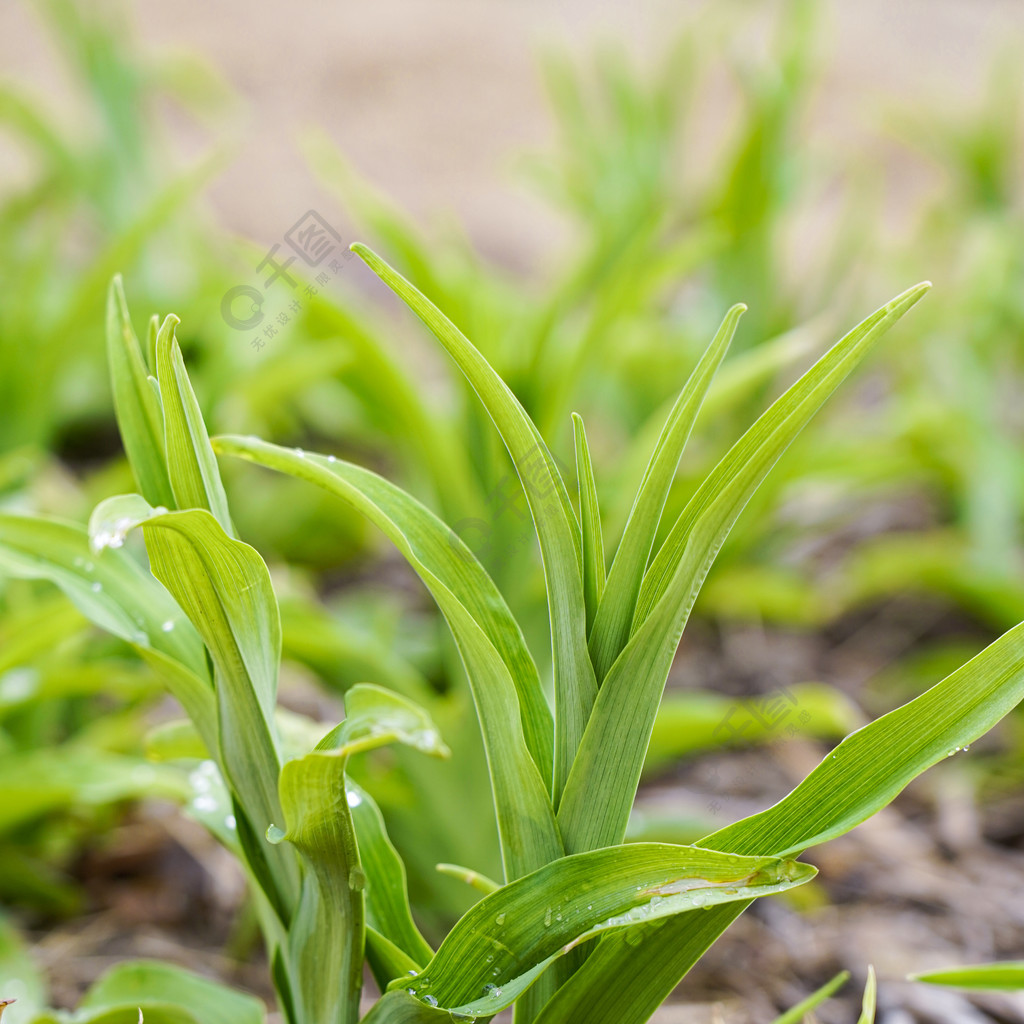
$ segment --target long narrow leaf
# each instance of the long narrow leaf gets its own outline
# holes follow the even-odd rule
[[[833,347],[759,419],[707,478],[680,517],[643,581],[631,638],[605,678],[566,787],[558,818],[567,851],[576,852],[622,842],[663,690],[687,618],[712,561],[747,500],[792,439],[878,337],[924,294],[929,285],[918,285],[880,309]]]
[[[464,658],[477,707],[492,780],[506,876],[516,878],[561,855],[562,847],[538,762],[550,766],[551,721],[536,671],[520,632],[492,581],[460,539],[435,516],[404,492],[376,474],[343,461],[286,449],[251,438],[221,437],[214,440],[217,451],[241,457],[319,485],[353,505],[379,527],[398,548],[428,587],[449,623]]]
[[[803,427],[862,359],[875,341],[899,320],[932,286],[926,281],[907,290],[869,316],[830,349],[756,421],[705,480],[678,519],[645,575],[632,628],[634,633],[667,590],[678,567],[685,562],[694,581],[694,596],[727,534],[754,491]]]
[[[365,881],[346,793],[345,768],[346,758],[340,751],[316,752],[286,763],[281,771],[280,798],[285,814],[286,828],[274,827],[267,835],[274,844],[286,842],[298,850],[305,868],[298,904],[289,926],[285,945],[296,1021],[321,1021],[333,1024],[352,1024],[357,1020],[362,979],[365,923],[363,893]]]
[[[553,791],[556,805],[583,733],[598,689],[587,647],[585,605],[582,580],[582,545],[580,531],[561,475],[540,433],[509,388],[472,344],[427,298],[365,246],[357,243],[351,247],[367,264],[394,291],[427,326],[467,377],[495,424],[513,460],[532,513],[541,550],[547,588],[555,681],[555,722],[556,730]]]
[[[23,578],[48,580],[58,586],[83,615],[99,627],[128,642],[161,673],[173,693],[200,728],[208,745],[215,742],[215,700],[200,636],[171,596],[124,551],[111,549],[100,559],[91,548],[87,530],[78,524],[0,513],[0,570]]]
[[[178,317],[169,315],[161,326],[156,339],[156,355],[159,385],[163,406],[167,465],[176,506],[181,509],[205,509],[211,512],[229,536],[234,536],[226,496],[199,406],[187,374],[179,347],[174,335]]]
[[[950,967],[911,975],[909,980],[924,982],[932,984],[978,991],[1024,991],[1024,961],[1006,961],[1006,962]]]
[[[95,509],[90,525],[92,535],[108,544],[127,529],[143,527],[152,572],[170,591],[203,639],[214,664],[220,766],[233,792],[240,801],[239,838],[275,909],[285,921],[297,891],[298,880],[294,860],[284,851],[269,848],[257,839],[272,821],[281,819],[277,785],[280,762],[274,717],[281,638],[276,601],[267,568],[255,549],[228,536],[211,513],[202,508],[170,513],[151,509],[136,495],[109,498]],[[270,875],[259,871],[265,857]]]
[[[351,779],[346,779],[347,799],[357,836],[360,861],[366,875],[367,923],[401,950],[411,961],[403,970],[413,967],[418,971],[433,957],[433,950],[423,937],[412,918],[406,886],[406,873],[404,864],[388,837],[383,817],[377,805],[366,791]]]
[[[168,478],[164,448],[163,417],[159,397],[151,385],[140,346],[131,325],[121,279],[119,274],[111,282],[107,303],[107,352],[115,408],[119,430],[126,453],[140,491],[151,505],[174,508],[174,495]]]
[[[582,567],[587,629],[589,637],[605,589],[606,573],[603,537],[600,510],[590,451],[582,418],[574,413],[572,417],[575,443],[582,539]]]
[[[548,965],[590,938],[631,928],[641,920],[656,928],[673,916],[697,909],[779,892],[809,880],[816,872],[811,866],[769,858],[726,858],[693,848],[653,844],[634,844],[562,859],[485,897],[460,919],[420,976],[395,982],[387,996],[367,1017],[368,1023],[407,1019],[404,1008],[416,1002],[467,1017],[492,1015],[518,999]]]
[[[591,636],[590,649],[598,681],[602,681],[629,638],[639,593],[667,496],[680,459],[708,390],[735,332],[738,322],[746,307],[740,304],[730,309],[715,336],[695,368],[669,414],[650,459],[610,570],[606,589]]]
[[[972,743],[1024,699],[1024,623],[1001,637],[966,665],[916,699],[855,732],[840,744],[795,790],[774,807],[729,826],[701,841],[700,846],[740,853],[766,849],[779,856],[789,855],[845,833],[889,803],[906,785],[926,769]],[[676,918],[655,933],[642,928],[630,936],[605,938],[578,973],[557,993],[538,1018],[538,1024],[568,1024],[582,1019],[595,1024],[642,1024],[706,950],[745,908],[743,903],[713,909],[695,922]]]

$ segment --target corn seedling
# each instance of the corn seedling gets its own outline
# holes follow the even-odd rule
[[[424,322],[474,388],[520,473],[542,553],[552,642],[552,703],[524,638],[495,584],[449,526],[387,479],[352,463],[238,435],[209,439],[174,334],[177,318],[166,318],[147,358],[133,333],[119,284],[109,294],[108,334],[117,416],[140,493],[105,499],[87,526],[5,513],[0,518],[0,563],[10,575],[51,580],[95,623],[131,644],[164,680],[189,717],[187,749],[206,755],[192,773],[192,812],[240,859],[252,884],[282,1012],[290,1024],[342,1024],[359,1019],[363,969],[367,963],[382,993],[361,1019],[371,1023],[482,1019],[514,1005],[518,1022],[645,1022],[720,933],[756,898],[785,891],[814,877],[814,867],[795,859],[810,847],[844,833],[890,802],[915,776],[984,734],[1024,696],[1024,634],[1019,626],[927,693],[849,736],[785,799],[690,846],[622,842],[664,685],[687,616],[712,560],[747,501],[796,435],[870,348],[928,289],[919,284],[877,311],[837,343],[740,438],[656,544],[665,495],[696,415],[744,308],[731,309],[665,422],[610,567],[605,566],[599,507],[583,422],[574,420],[579,492],[573,496],[533,422],[486,360],[443,314],[368,248],[353,247]],[[282,715],[275,706],[281,643],[280,613],[266,565],[236,534],[214,451],[296,476],[352,504],[390,539],[422,579],[447,621],[466,668],[484,741],[504,874],[432,950],[413,923],[403,870],[373,798],[347,772],[350,759],[388,743],[443,757],[447,750],[431,718],[409,698],[368,683],[347,690],[345,720],[333,727]],[[235,1020],[259,1020],[259,1007],[206,982],[142,962],[120,967],[87,998],[76,1021],[112,1020],[112,1007],[140,1006],[147,1020],[209,1020],[215,1007]],[[145,541],[148,571],[124,543],[137,530]]]

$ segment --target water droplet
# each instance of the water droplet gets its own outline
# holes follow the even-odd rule
[[[327,461],[330,463],[336,463],[337,461],[337,457],[332,454],[327,456]]]
[[[560,922],[562,919],[562,914],[558,913],[555,918],[556,921]]]
[[[549,927],[551,923],[552,916],[551,907],[546,908],[544,918],[544,926]]]
[[[210,813],[217,810],[217,802],[213,796],[203,794],[194,798],[193,802],[193,806],[196,811],[203,813]]]
[[[503,912],[496,915],[495,919],[495,923],[499,926],[503,924],[506,918],[506,914]]]
[[[300,458],[305,458],[306,454],[304,450],[300,448],[295,448],[295,454]]]
[[[485,962],[489,963],[493,962],[494,958],[493,954],[489,954],[485,959]]]
[[[437,998],[430,994],[426,994],[421,997],[423,1002],[431,1006],[437,1006],[438,1002]]]
[[[967,752],[969,751],[969,745],[966,745],[962,747],[962,751],[966,753]]]
[[[350,890],[357,892],[361,891],[365,888],[367,879],[364,870],[358,865],[351,868],[349,874],[348,882]]]
[[[162,623],[161,628],[163,632],[171,632],[175,627],[175,623],[171,620],[167,620]]]
[[[226,816],[224,824],[227,829],[231,830],[235,830],[237,827],[237,823],[236,818],[232,813]]]
[[[346,793],[346,797],[349,807],[356,807],[360,806],[362,802],[362,798],[360,794],[353,790],[348,790]]]
[[[90,572],[94,571],[94,564],[90,561],[86,561],[84,565],[85,571]]]
[[[97,581],[91,584],[91,590],[96,593],[101,592],[103,588],[101,583]]]

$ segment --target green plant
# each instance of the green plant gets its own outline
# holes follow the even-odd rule
[[[712,559],[749,498],[795,436],[877,339],[926,292],[925,284],[900,295],[843,338],[766,412],[721,460],[656,546],[663,502],[686,438],[743,310],[732,309],[668,415],[611,566],[606,572],[599,505],[582,420],[574,419],[579,487],[577,508],[535,425],[483,357],[429,301],[364,246],[353,249],[420,316],[474,387],[520,472],[543,556],[553,648],[553,709],[524,638],[496,586],[458,537],[425,507],[377,474],[347,462],[240,436],[209,439],[168,317],[156,334],[148,367],[116,283],[110,294],[108,331],[118,422],[141,493],[103,500],[85,527],[4,513],[0,518],[0,563],[9,574],[52,580],[94,622],[130,643],[178,697],[192,725],[176,733],[179,754],[209,756],[193,773],[192,812],[242,860],[252,884],[282,1010],[292,1024],[356,1020],[364,958],[384,993],[365,1016],[368,1022],[476,1019],[515,1003],[518,1021],[644,1021],[751,899],[801,885],[815,870],[793,859],[809,847],[846,832],[893,799],[913,777],[983,734],[1024,696],[1024,627],[1017,627],[928,693],[849,736],[780,804],[686,846],[622,843],[661,695],[682,628]],[[502,880],[458,921],[435,953],[420,935],[411,917],[402,868],[371,795],[347,776],[350,759],[392,742],[443,757],[445,748],[430,718],[408,698],[367,683],[347,691],[345,720],[332,729],[276,711],[281,620],[267,568],[255,550],[237,539],[213,451],[307,479],[356,507],[387,535],[416,570],[446,617],[467,670],[486,750],[504,873]],[[195,987],[139,982],[132,997],[150,1020],[194,1018]],[[133,557],[125,540],[137,529],[144,536],[149,572]],[[75,1020],[106,1021],[111,1003],[100,1000]]]
[[[914,980],[932,984],[979,991],[1024,991],[1024,962],[1018,961],[1002,962],[943,968],[910,976],[910,980]]]

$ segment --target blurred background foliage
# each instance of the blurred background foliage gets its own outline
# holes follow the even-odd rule
[[[382,252],[463,329],[505,378],[561,458],[571,461],[570,411],[586,417],[609,544],[617,542],[648,451],[673,398],[728,305],[743,300],[751,307],[700,419],[669,499],[674,509],[761,409],[825,346],[887,295],[924,276],[940,286],[794,447],[748,508],[718,560],[694,612],[698,648],[746,630],[839,643],[865,633],[877,656],[859,676],[803,662],[789,679],[753,668],[746,679],[724,679],[685,646],[650,749],[649,776],[718,747],[785,740],[762,716],[740,734],[721,727],[735,711],[783,695],[802,711],[788,730],[827,742],[940,676],[1024,616],[1022,564],[1024,326],[1020,48],[1010,39],[992,61],[990,86],[972,105],[888,105],[871,125],[898,167],[924,166],[942,186],[902,216],[906,231],[889,231],[891,168],[868,153],[836,155],[810,127],[828,54],[827,7],[816,0],[789,0],[775,9],[763,54],[750,55],[733,38],[755,5],[710,5],[651,62],[609,43],[582,57],[550,51],[540,65],[553,128],[551,145],[523,154],[516,171],[563,223],[562,241],[538,269],[484,254],[455,222],[426,227],[367,178],[321,128],[296,129],[308,167],[335,204],[318,212]],[[111,274],[121,272],[141,337],[149,314],[173,312],[211,432],[251,432],[383,469],[440,513],[480,556],[525,626],[538,664],[547,663],[547,614],[525,503],[506,455],[474,396],[366,275],[344,265],[326,286],[309,271],[290,294],[280,281],[266,288],[266,323],[242,333],[221,316],[222,296],[234,285],[262,286],[256,268],[274,239],[237,237],[219,225],[206,194],[230,156],[240,102],[217,72],[196,58],[144,51],[120,7],[56,0],[26,4],[51,39],[80,109],[70,124],[17,79],[0,78],[0,133],[22,171],[0,186],[0,494],[4,507],[84,520],[98,498],[132,488],[116,435],[104,354],[104,297]],[[450,762],[407,762],[399,750],[366,756],[356,775],[378,798],[434,933],[474,896],[461,882],[435,874],[458,833],[476,871],[495,873],[497,851],[479,742],[457,654],[417,584],[371,530],[312,490],[239,464],[223,466],[240,534],[268,558],[283,602],[283,700],[326,719],[338,716],[338,696],[355,681],[373,681],[428,702],[455,755]],[[178,770],[146,758],[146,731],[170,715],[152,675],[51,591],[11,579],[0,586],[0,901],[37,921],[81,910],[80,859],[141,795],[182,801],[189,790]],[[1020,783],[1024,749],[1009,729],[989,753],[961,768],[983,796]],[[215,140],[189,162],[174,152],[165,123],[169,103]],[[710,81],[726,80],[730,98],[722,144],[703,146]],[[636,836],[694,838],[707,822],[637,821]],[[272,336],[265,330],[301,291],[303,301]],[[428,808],[432,832],[416,829]]]

